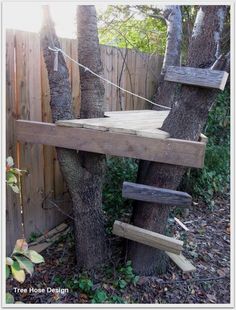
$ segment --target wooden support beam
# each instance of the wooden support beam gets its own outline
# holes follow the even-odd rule
[[[203,87],[214,88],[222,90],[224,90],[228,77],[228,73],[224,71],[197,68],[187,67],[168,66],[166,72],[164,79],[167,81],[175,82],[190,85],[198,86]]]
[[[34,143],[50,145],[71,149],[80,150],[103,154],[128,157],[177,165],[200,168],[204,166],[204,159],[206,144],[201,142],[197,142],[175,139],[158,139],[133,135],[100,131],[88,129],[57,126],[55,124],[20,120],[16,120],[16,135],[18,140],[22,142]]]
[[[182,273],[193,272],[196,270],[196,269],[189,260],[186,259],[181,253],[178,255],[166,251],[165,253],[169,256],[172,261],[184,272]]]
[[[187,193],[178,191],[161,188],[134,183],[128,182],[123,182],[122,196],[125,198],[155,203],[159,203],[169,205],[188,207],[191,206],[192,201],[192,197],[188,194]]]
[[[177,254],[180,254],[182,249],[183,243],[182,241],[166,236],[135,226],[125,223],[119,221],[115,221],[113,227],[113,234],[144,244],[153,247],[166,251]]]

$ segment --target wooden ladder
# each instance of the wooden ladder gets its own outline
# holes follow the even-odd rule
[[[132,225],[119,221],[115,221],[113,227],[113,234],[117,235],[121,237],[163,250],[174,262],[183,272],[192,272],[197,269],[182,255],[183,245],[183,241],[170,237],[151,231]],[[123,182],[122,197],[131,199],[153,203],[159,203],[167,205],[172,205],[176,206],[187,207],[191,206],[192,202],[192,197],[188,194],[184,192],[177,191],[161,188],[128,182]]]

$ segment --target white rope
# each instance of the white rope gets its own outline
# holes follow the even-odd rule
[[[153,105],[166,109],[171,110],[171,108],[155,103],[150,100],[146,98],[136,94],[123,88],[116,84],[110,81],[99,75],[87,67],[80,63],[76,61],[67,54],[61,49],[56,47],[54,48],[48,47],[49,49],[50,50],[56,53],[60,52],[59,51],[66,57],[76,64],[84,69],[84,70],[89,72],[95,76],[99,78],[107,83],[112,85],[127,93],[131,95],[146,101],[152,104]]]

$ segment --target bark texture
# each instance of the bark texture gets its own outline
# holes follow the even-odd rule
[[[180,59],[182,36],[182,19],[181,10],[179,6],[175,5],[170,6],[165,6],[163,13],[167,26],[167,40],[166,47],[162,69],[160,78],[159,80],[157,93],[154,99],[156,103],[159,103],[164,106],[171,107],[175,100],[176,93],[177,89],[177,84],[175,85],[167,81],[164,81],[164,77],[166,70],[168,66],[180,66]],[[154,110],[162,110],[158,106],[154,106]],[[165,95],[168,93],[168,96]]]
[[[171,111],[164,123],[162,129],[169,132],[171,137],[189,140],[197,141],[203,127],[207,120],[208,113],[216,97],[217,91],[203,88],[186,86],[182,85],[180,94]],[[209,67],[215,62],[219,48],[218,36],[213,35],[218,32],[220,38],[226,7],[222,6],[202,6],[199,10],[202,15],[196,19],[188,54],[188,66],[199,67]],[[185,171],[185,167],[150,162],[140,163],[137,183],[172,189],[176,189],[180,182]],[[166,271],[166,256],[163,252],[134,242],[130,242],[129,256],[132,261],[135,272],[140,274],[149,275],[156,273],[162,273]],[[134,225],[160,233],[165,234],[166,225],[169,213],[169,207],[158,204],[154,205],[149,203],[140,202],[136,202],[134,206],[133,221]],[[228,69],[228,60],[223,57],[215,64],[214,69],[223,70]],[[204,35],[206,30],[207,36]]]
[[[82,265],[88,268],[95,267],[97,263],[104,263],[108,253],[107,253],[105,229],[105,216],[102,210],[102,192],[103,178],[105,170],[105,155],[79,151],[79,160],[81,168],[81,173],[79,177],[78,199],[76,212],[81,224],[79,229],[80,239],[80,244],[82,244],[83,254],[80,250],[80,258]],[[81,5],[77,7],[78,41],[78,61],[100,75],[102,75],[103,69],[98,38],[96,10],[94,6],[83,6]],[[104,117],[103,107],[105,90],[101,80],[84,69],[80,69],[81,97],[81,101],[80,118],[89,118]],[[88,263],[89,260],[92,264]],[[86,252],[84,249],[88,249]]]
[[[104,215],[101,209],[101,178],[103,174],[104,164],[104,159],[94,154],[89,153],[88,156],[82,152],[61,148],[56,148],[57,155],[62,173],[67,185],[72,199],[74,216],[77,265],[81,268],[94,268],[98,265],[104,262],[106,255],[106,245],[104,223]],[[53,123],[60,119],[70,119],[74,118],[72,107],[72,101],[71,90],[68,71],[63,55],[59,52],[58,57],[58,70],[54,72],[54,63],[55,53],[47,48],[55,46],[61,48],[49,13],[49,9],[46,5],[44,8],[44,20],[41,32],[41,44],[47,69],[51,96],[50,104],[52,112]],[[97,97],[88,107],[92,109],[94,104],[96,107],[94,109],[99,111],[102,103],[103,97],[102,87],[99,88],[99,95],[98,97],[97,84],[98,83],[94,82],[94,87],[88,86],[88,98]],[[81,105],[82,110],[87,110],[84,106],[86,102],[82,100]],[[82,90],[82,96],[86,96],[84,89],[86,89],[86,83]],[[95,27],[90,25],[91,20],[87,19],[87,27]],[[94,40],[96,36],[96,32],[93,37],[88,37],[87,40]],[[99,59],[99,51],[96,49],[97,56]],[[92,65],[96,68],[97,62]],[[91,13],[88,9],[87,16]],[[95,118],[95,113],[91,115]]]

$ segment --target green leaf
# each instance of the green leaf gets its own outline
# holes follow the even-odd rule
[[[10,304],[14,303],[14,298],[12,294],[8,293],[6,293],[6,304]]]
[[[10,171],[6,173],[7,182],[8,184],[12,183],[14,183],[12,184],[17,183],[17,178],[14,174],[14,173]]]
[[[19,190],[18,186],[14,184],[8,184],[15,193],[19,194],[20,191]]]
[[[7,257],[6,258],[6,265],[10,266],[15,262],[11,259],[13,258]]]
[[[126,287],[127,286],[127,282],[126,281],[122,279],[121,281],[120,279],[118,283],[120,288],[122,289]]]
[[[89,279],[86,279],[83,278],[79,279],[79,288],[85,292],[87,293],[91,290],[93,286],[93,282]]]
[[[6,278],[7,280],[10,274],[10,270],[9,266],[6,265]]]
[[[23,283],[25,280],[25,274],[24,270],[21,269],[19,263],[15,261],[14,261],[13,265],[11,267],[11,271],[13,276],[18,282]]]
[[[43,263],[45,262],[44,258],[40,254],[33,250],[29,250],[24,253],[22,254],[24,255],[30,259],[32,263],[36,264]]]
[[[13,257],[17,260],[20,266],[20,268],[24,269],[25,271],[31,275],[33,274],[34,270],[34,266],[32,262],[27,258],[21,255],[14,255]]]
[[[102,303],[107,299],[107,295],[105,291],[101,290],[97,290],[99,291],[96,291],[95,296],[94,294],[93,300],[98,303]]]
[[[135,276],[132,281],[135,286],[139,280],[139,276]]]

